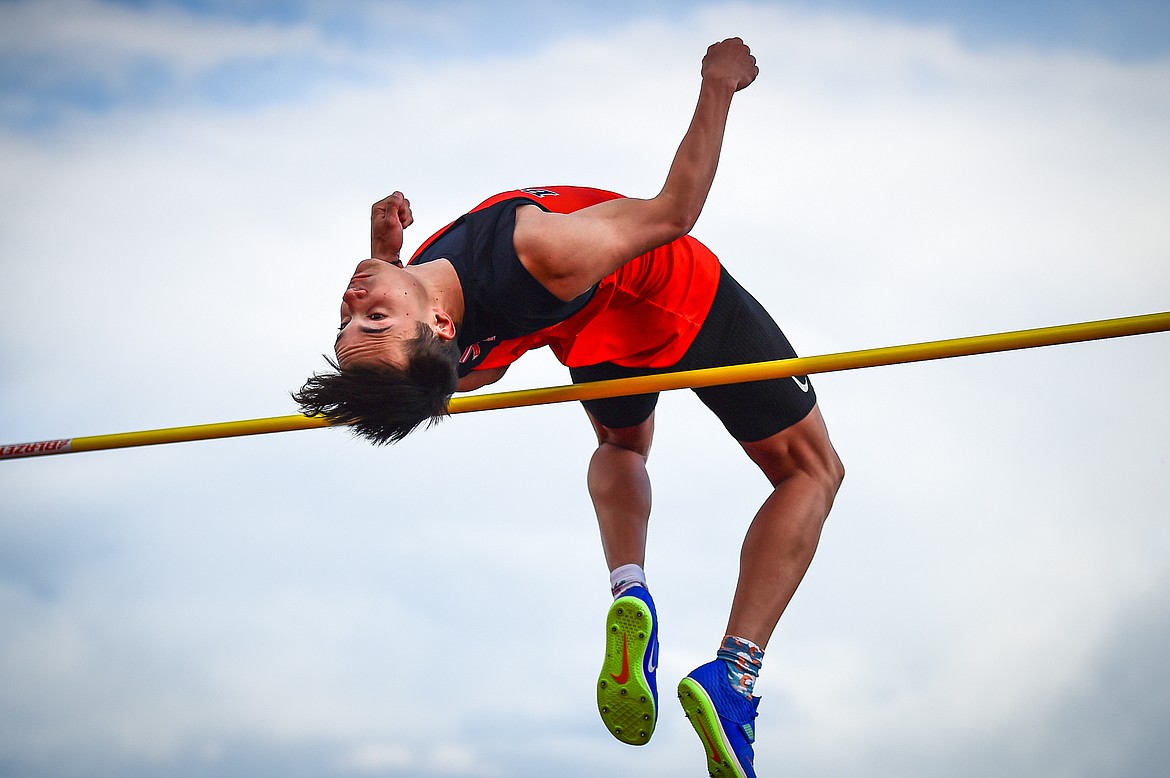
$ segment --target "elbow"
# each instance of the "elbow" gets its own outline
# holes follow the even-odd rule
[[[495,383],[501,379],[507,370],[506,366],[497,368],[477,369],[460,379],[456,391],[461,392],[469,392]]]
[[[689,234],[694,227],[698,220],[700,213],[699,209],[686,210],[676,214],[669,224],[669,228],[672,233],[671,241],[677,239]]]
[[[653,235],[653,241],[655,245],[663,245],[679,239],[690,233],[698,219],[698,212],[692,212],[682,209],[665,209],[654,222]]]
[[[684,198],[676,197],[664,191],[657,199],[661,207],[659,214],[659,222],[667,242],[680,238],[690,233],[697,222],[703,205],[689,202]]]

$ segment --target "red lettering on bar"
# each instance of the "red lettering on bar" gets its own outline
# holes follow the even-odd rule
[[[71,439],[61,439],[57,440],[42,441],[0,446],[0,459],[25,457],[51,454],[69,450]]]

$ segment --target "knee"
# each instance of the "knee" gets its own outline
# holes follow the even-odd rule
[[[624,515],[629,513],[649,515],[651,489],[645,452],[602,440],[590,460],[587,476],[587,487],[591,498],[598,511],[619,512]]]
[[[823,512],[827,516],[843,483],[844,475],[844,465],[832,445],[826,440],[823,446],[815,446],[805,450],[795,463],[791,475],[796,475],[812,486],[818,498],[823,504]]]
[[[825,492],[830,504],[842,486],[845,474],[843,462],[833,447],[829,444],[827,453],[821,460],[817,468],[818,472],[816,476]]]
[[[831,506],[842,485],[845,474],[844,465],[832,442],[822,419],[817,414],[816,418],[806,419],[808,423],[800,425],[801,429],[791,442],[789,451],[794,467],[816,483],[823,495],[827,506]]]
[[[776,488],[794,478],[805,484],[804,488],[813,490],[825,503],[826,512],[833,502],[843,482],[845,472],[843,464],[828,436],[823,424],[818,417],[809,419],[773,437],[756,443],[744,444],[746,450]]]
[[[653,440],[654,426],[654,415],[635,427],[617,428],[604,427],[590,416],[598,441],[598,453],[602,452],[608,446],[637,454],[645,461],[648,457]]]

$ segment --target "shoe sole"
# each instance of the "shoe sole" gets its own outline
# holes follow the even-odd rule
[[[694,679],[687,677],[680,682],[678,688],[678,697],[683,710],[703,745],[709,775],[721,778],[751,778],[746,773],[727,738],[713,702],[704,688]]]
[[[603,722],[616,739],[631,745],[645,745],[654,732],[657,717],[656,704],[644,671],[644,660],[650,648],[653,623],[646,604],[636,597],[621,597],[615,601],[608,612],[606,624],[607,632],[606,653],[597,686],[597,705]],[[623,679],[623,654],[625,662]]]

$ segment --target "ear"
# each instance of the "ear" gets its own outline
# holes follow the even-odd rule
[[[442,339],[447,340],[453,340],[456,336],[456,326],[451,316],[441,309],[433,309],[434,328],[437,336]]]

